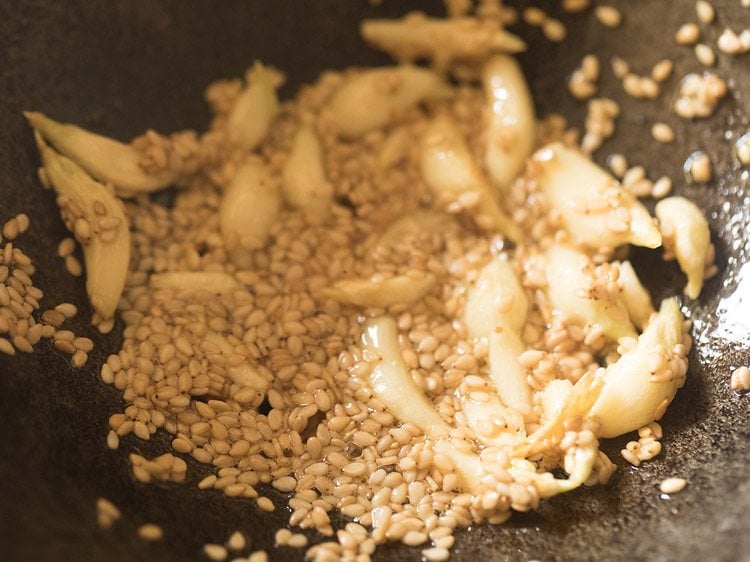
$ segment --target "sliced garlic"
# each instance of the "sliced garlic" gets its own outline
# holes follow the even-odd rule
[[[685,294],[692,299],[698,298],[703,285],[707,253],[711,244],[709,224],[701,211],[694,203],[683,197],[669,197],[658,202],[655,208],[655,212],[661,224],[666,249],[673,252],[680,267],[687,277],[687,283],[684,289]]]
[[[490,177],[498,188],[505,192],[524,167],[526,160],[534,148],[536,127],[534,107],[530,92],[521,68],[513,57],[506,55],[496,55],[487,61],[483,67],[482,78],[489,115],[485,156],[485,164]]]
[[[564,313],[573,321],[582,324],[592,324],[600,327],[604,335],[614,340],[624,336],[634,337],[637,335],[634,327],[630,320],[627,309],[618,295],[611,295],[607,298],[601,298],[589,288],[592,281],[593,264],[587,256],[569,246],[561,244],[553,244],[546,252],[547,293],[554,308]]]
[[[227,119],[226,127],[230,142],[242,149],[248,151],[254,150],[267,135],[272,122],[279,110],[279,104],[276,92],[269,73],[260,62],[255,62],[249,76],[249,83],[242,91],[234,105]]]
[[[264,245],[272,226],[276,223],[281,208],[282,198],[278,182],[265,165],[258,161],[252,160],[241,167],[232,181],[224,192],[219,210],[220,227],[232,260],[236,266],[245,269],[251,267],[251,251],[260,248]]]
[[[384,67],[365,70],[349,79],[334,95],[328,107],[332,120],[338,134],[344,138],[353,139],[361,136],[370,131],[385,127],[401,112],[426,100],[446,98],[452,94],[452,89],[442,76],[433,71],[415,66],[402,66]]]
[[[119,194],[123,196],[131,196],[138,193],[155,191],[168,186],[175,181],[175,174],[168,171],[156,174],[147,173],[140,165],[140,154],[130,145],[88,131],[75,125],[59,123],[38,112],[25,112],[24,114],[32,128],[36,131],[60,153],[74,162],[97,180],[114,185]]]
[[[533,159],[538,171],[536,178],[542,188],[550,207],[559,211],[566,229],[578,242],[593,248],[609,247],[614,248],[626,243],[655,249],[663,241],[654,220],[643,205],[610,175],[581,153],[558,143],[553,143],[535,152]]]
[[[83,214],[75,221],[84,220],[92,234],[88,240],[81,241],[86,269],[86,290],[92,306],[101,319],[107,320],[113,317],[125,284],[130,256],[130,239],[129,222],[122,203],[106,186],[96,181],[72,160],[56,152],[44,142],[40,133],[36,132],[35,136],[46,176],[60,199],[66,199],[69,205],[74,205]],[[103,230],[105,220],[111,228]],[[70,220],[65,220],[71,228]]]
[[[499,231],[512,240],[517,241],[523,237],[518,226],[507,216],[496,199],[496,192],[488,183],[473,160],[467,144],[456,124],[450,117],[444,115],[437,117],[430,122],[423,139],[421,153],[421,171],[426,182],[438,198],[442,198],[447,201],[460,203],[462,199],[474,199],[477,224],[486,228]]]

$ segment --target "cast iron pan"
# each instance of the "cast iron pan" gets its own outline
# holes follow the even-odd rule
[[[239,76],[255,57],[288,71],[287,94],[325,68],[387,61],[364,47],[357,35],[356,22],[367,14],[397,15],[414,6],[440,11],[439,2],[386,2],[377,11],[364,0],[266,0],[212,2],[193,0],[5,0],[0,6],[0,221],[26,211],[34,228],[19,241],[38,266],[37,283],[47,293],[50,304],[72,300],[83,311],[73,323],[75,332],[95,338],[96,348],[84,370],[75,370],[45,342],[32,354],[0,359],[0,559],[7,561],[182,561],[203,559],[199,549],[206,542],[221,541],[238,528],[252,536],[252,549],[267,548],[273,561],[302,560],[302,550],[272,550],[273,533],[289,516],[285,508],[272,515],[261,514],[250,501],[228,499],[219,493],[197,491],[195,484],[208,470],[190,460],[188,485],[141,485],[130,478],[125,455],[135,450],[149,457],[167,449],[169,438],[163,433],[148,443],[126,437],[116,453],[105,448],[108,415],[122,406],[118,391],[100,382],[97,370],[108,353],[118,349],[119,332],[101,338],[90,326],[83,281],[68,276],[54,249],[65,233],[51,193],[42,190],[34,176],[38,158],[21,109],[35,109],[127,140],[150,127],[166,132],[186,127],[205,128],[208,116],[201,92],[214,78]],[[720,270],[697,302],[685,302],[683,310],[694,320],[695,345],[687,382],[663,421],[667,435],[662,456],[638,469],[627,466],[617,454],[625,439],[608,446],[620,467],[610,486],[585,489],[546,502],[537,513],[515,515],[507,525],[459,531],[453,560],[651,560],[750,560],[749,397],[729,392],[730,368],[750,361],[750,252],[748,175],[731,162],[731,141],[750,128],[750,59],[719,57],[717,72],[731,80],[732,92],[711,119],[689,124],[666,112],[669,94],[655,103],[626,99],[611,79],[601,91],[620,100],[624,109],[616,137],[599,152],[601,156],[620,150],[647,167],[653,178],[666,173],[675,178],[678,192],[696,200],[710,218]],[[545,42],[538,30],[519,28],[533,48],[521,57],[541,114],[553,110],[571,116],[581,125],[584,108],[564,91],[563,81],[585,53],[620,54],[642,74],[665,55],[677,59],[676,71],[666,87],[671,93],[682,74],[700,69],[689,48],[674,46],[672,36],[681,22],[695,19],[692,1],[627,0],[614,3],[626,13],[623,27],[607,31],[589,14],[565,18],[570,39],[561,46]],[[637,251],[634,262],[656,298],[678,292],[684,280],[673,264],[662,264],[657,252]],[[707,150],[714,163],[716,180],[704,187],[687,185],[679,171],[685,156],[697,149]],[[719,19],[707,32],[711,44],[726,24],[737,30],[750,26],[750,13],[736,0],[713,0]],[[94,505],[97,496],[108,497],[123,510],[124,519],[108,532],[96,527]],[[658,146],[649,136],[650,125],[657,116],[673,125],[679,142]],[[419,550],[390,544],[377,550],[376,561],[419,560]],[[689,479],[688,489],[670,499],[659,498],[658,481],[673,474]],[[164,541],[149,545],[135,538],[135,528],[146,521],[163,525]],[[547,2],[550,13],[558,13],[557,2]]]

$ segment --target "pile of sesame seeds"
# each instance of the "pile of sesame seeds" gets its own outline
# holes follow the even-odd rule
[[[237,269],[228,258],[216,215],[224,176],[190,175],[169,209],[142,197],[126,203],[134,229],[131,268],[120,306],[124,327],[122,349],[103,364],[100,378],[122,392],[128,407],[110,418],[109,446],[116,449],[125,434],[148,440],[160,428],[173,435],[171,452],[151,460],[131,454],[133,477],[142,482],[184,479],[186,465],[177,455],[187,455],[216,469],[198,487],[254,500],[262,511],[276,508],[260,491],[269,485],[288,496],[290,527],[315,530],[336,539],[313,546],[307,555],[317,561],[370,556],[379,542],[394,541],[421,548],[426,560],[447,560],[455,527],[506,520],[511,510],[527,510],[538,506],[541,496],[534,479],[510,475],[510,457],[499,448],[480,447],[481,459],[491,481],[486,493],[475,495],[463,492],[451,459],[433,449],[431,439],[409,423],[399,426],[366,382],[372,364],[359,346],[362,312],[322,296],[320,290],[345,276],[380,279],[426,271],[442,280],[437,288],[417,303],[363,311],[365,316],[387,313],[397,320],[403,359],[416,383],[454,430],[451,438],[456,446],[470,452],[477,447],[475,430],[468,425],[455,391],[467,391],[479,401],[485,389],[487,345],[470,339],[460,322],[467,287],[503,241],[480,232],[464,216],[478,211],[463,206],[444,216],[441,231],[414,232],[395,242],[379,243],[379,237],[397,215],[422,209],[431,197],[419,174],[417,154],[407,146],[397,162],[379,158],[395,135],[418,139],[427,115],[446,111],[462,122],[469,138],[481,138],[481,120],[461,119],[481,112],[484,97],[470,86],[459,86],[456,98],[406,112],[384,131],[373,132],[356,142],[343,142],[329,124],[325,102],[345,77],[332,71],[283,106],[278,122],[259,151],[267,164],[278,171],[290,146],[296,122],[303,119],[314,124],[326,149],[326,168],[338,199],[322,223],[296,210],[284,210],[265,247],[254,252],[252,269]],[[531,387],[539,392],[559,377],[574,382],[598,367],[597,355],[614,362],[619,354],[596,326],[580,326],[553,311],[542,290],[548,282],[537,266],[543,246],[565,237],[559,218],[547,208],[532,170],[518,182],[509,202],[514,218],[531,236],[509,254],[534,306],[521,336],[529,350],[520,357]],[[237,289],[218,294],[206,289],[158,289],[148,285],[152,273],[201,270],[226,272],[241,282]],[[539,393],[533,410],[521,413],[508,407],[492,427],[478,428],[484,438],[509,430],[531,433],[540,425]],[[568,458],[567,452],[595,438],[590,427],[570,423],[565,438],[545,457],[549,467]],[[617,267],[605,263],[592,270],[592,292],[617,291]],[[232,367],[248,362],[255,367],[259,383],[247,387],[232,379]],[[660,444],[651,429],[634,454],[639,462],[659,454]],[[306,548],[308,538],[282,528],[275,537],[278,546]],[[600,452],[591,481],[606,483],[615,466]],[[334,531],[329,513],[335,509],[354,521]],[[240,156],[230,153],[215,169],[236,170]],[[226,547],[216,544],[204,551],[211,559],[224,559]],[[547,128],[545,135],[564,139],[565,127]],[[158,534],[150,529],[140,534],[150,541]],[[215,343],[217,336],[227,343],[229,352]],[[212,138],[221,138],[219,118]],[[599,253],[606,259],[612,249],[602,248]]]
[[[40,303],[44,296],[44,292],[33,284],[33,277],[36,269],[31,258],[17,245],[16,238],[27,231],[30,225],[30,220],[26,214],[21,213],[7,220],[2,226],[0,240],[2,247],[0,254],[0,352],[7,355],[15,355],[17,351],[30,354],[43,339],[51,340],[55,349],[71,356],[71,364],[77,368],[81,367],[88,361],[88,354],[93,350],[93,342],[90,338],[76,336],[74,332],[63,328],[63,324],[77,314],[77,308],[72,303],[63,303],[42,311]]]

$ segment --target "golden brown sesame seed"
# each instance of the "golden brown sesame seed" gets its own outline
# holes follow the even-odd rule
[[[692,23],[688,23],[681,26],[678,30],[675,36],[675,40],[678,44],[685,45],[694,45],[700,38],[700,30],[696,24]]]
[[[664,480],[660,483],[659,487],[662,493],[669,494],[674,494],[679,492],[683,490],[687,484],[686,480],[682,478],[668,478]]]
[[[138,534],[141,539],[151,542],[160,540],[163,536],[162,528],[157,525],[153,524],[143,524],[138,529]]]
[[[713,50],[707,45],[700,43],[695,46],[694,50],[696,57],[700,63],[706,66],[713,66],[716,61],[716,56]]]
[[[622,14],[615,7],[606,5],[599,5],[595,10],[595,14],[600,23],[605,26],[611,28],[619,27],[622,21]]]

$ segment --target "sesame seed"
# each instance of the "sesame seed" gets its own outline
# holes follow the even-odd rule
[[[83,271],[82,267],[79,261],[74,257],[74,256],[70,255],[65,258],[65,266],[69,274],[75,277],[79,277],[82,275]]]
[[[143,524],[138,529],[138,534],[141,539],[147,541],[152,542],[156,541],[161,540],[163,536],[163,532],[161,527],[157,525],[153,524]]]
[[[58,248],[58,255],[63,258],[65,258],[72,254],[75,248],[75,243],[74,238],[66,237],[59,243]]]
[[[700,43],[694,47],[695,55],[699,62],[705,66],[713,66],[716,61],[716,56],[713,50],[707,45]]]
[[[717,45],[720,51],[727,54],[736,55],[745,52],[742,43],[736,33],[727,27],[722,33],[717,41]]]
[[[227,547],[232,550],[237,551],[244,549],[246,546],[246,540],[243,534],[239,531],[235,531],[229,538],[227,542]]]
[[[541,27],[547,19],[547,16],[545,12],[537,7],[532,6],[525,8],[522,14],[523,21],[530,25],[536,27]]]
[[[422,550],[422,554],[424,558],[430,562],[442,562],[448,560],[450,553],[446,548],[434,547],[432,548]]]
[[[563,10],[569,13],[578,13],[587,9],[591,5],[591,0],[563,0],[562,4]]]
[[[258,498],[257,497],[256,502],[259,508],[267,512],[273,512],[275,509],[273,502],[267,497],[262,496]]]
[[[543,33],[548,40],[555,42],[563,42],[567,35],[567,30],[564,24],[559,20],[547,18],[542,25],[542,29]]]
[[[15,355],[15,350],[12,344],[7,339],[0,337],[0,352],[1,352],[7,355]]]
[[[622,14],[615,7],[606,5],[601,5],[596,7],[595,14],[600,23],[605,26],[611,28],[619,27],[622,21]]]
[[[292,535],[287,539],[286,545],[293,548],[302,548],[307,546],[308,541],[306,536],[302,534],[297,533]]]
[[[707,154],[699,151],[692,154],[686,161],[685,168],[694,182],[701,183],[708,183],[712,177],[712,168],[711,161]]]
[[[687,483],[686,479],[673,477],[664,480],[660,483],[659,487],[662,493],[669,494],[673,494],[677,493],[681,491],[686,487]]]
[[[656,199],[660,199],[665,197],[671,192],[673,184],[672,180],[668,177],[664,176],[655,181],[651,192],[651,196]]]
[[[705,0],[697,0],[695,5],[696,11],[697,16],[700,22],[704,24],[710,24],[714,21],[715,17],[715,11],[713,7],[710,3]]]
[[[694,23],[688,23],[681,26],[678,30],[675,36],[675,41],[681,45],[694,45],[700,38],[700,28]]]
[[[673,68],[673,62],[669,59],[665,59],[658,62],[653,68],[651,72],[651,78],[657,82],[663,82],[668,79],[672,72]]]
[[[260,550],[254,552],[248,557],[247,562],[268,562],[268,554],[264,551]]]
[[[665,123],[657,122],[652,126],[651,131],[652,137],[657,141],[663,143],[670,143],[675,140],[675,136],[673,131],[671,127]]]
[[[204,554],[211,560],[218,562],[220,562],[226,559],[228,555],[227,549],[223,545],[209,543],[204,545],[203,550]]]

